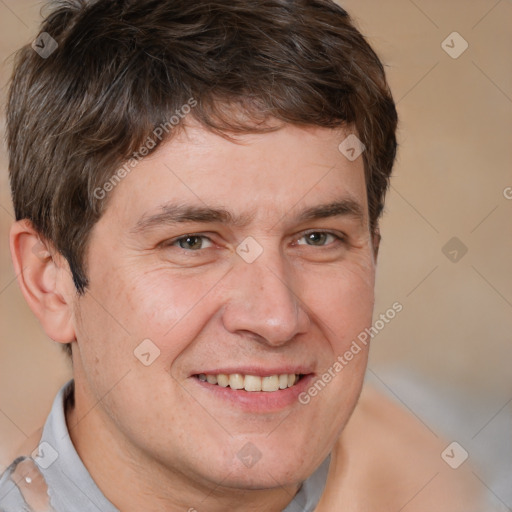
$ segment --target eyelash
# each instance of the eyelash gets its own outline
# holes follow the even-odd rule
[[[334,244],[347,242],[345,236],[341,235],[335,233],[330,231],[314,230],[309,231],[305,232],[298,238],[295,240],[300,240],[310,235],[315,234],[321,234],[334,237],[335,241],[325,245],[320,245],[318,246],[306,244],[296,244],[299,245],[305,245],[311,247],[328,247]],[[212,244],[214,243],[211,238],[203,234],[199,233],[192,233],[190,234],[184,235],[178,238],[164,242],[161,245],[165,247],[171,247],[176,246],[184,251],[189,252],[199,252],[201,249],[195,251],[183,248],[178,245],[180,241],[186,240],[188,238],[200,238],[209,240]]]

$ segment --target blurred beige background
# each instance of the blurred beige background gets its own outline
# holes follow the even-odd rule
[[[382,227],[383,241],[380,256],[377,290],[376,318],[398,300],[405,309],[374,338],[368,379],[404,405],[431,430],[463,445],[482,470],[478,477],[500,501],[512,508],[512,271],[512,58],[512,2],[508,0],[341,0],[384,61],[400,115],[399,153]],[[0,472],[10,461],[12,450],[42,424],[57,390],[70,376],[70,368],[60,350],[44,334],[18,291],[10,260],[7,233],[13,219],[8,187],[7,160],[3,143],[0,154]],[[41,2],[22,0],[0,0],[0,79],[2,105],[14,50],[36,37]],[[2,116],[0,129],[3,138],[5,122]]]

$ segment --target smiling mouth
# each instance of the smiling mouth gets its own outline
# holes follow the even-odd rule
[[[305,376],[302,374],[283,374],[267,376],[262,377],[253,375],[233,374],[198,374],[193,376],[203,382],[222,387],[229,387],[235,390],[244,390],[250,392],[273,392],[286,389],[294,386]]]

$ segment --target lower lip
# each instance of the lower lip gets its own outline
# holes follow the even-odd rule
[[[308,388],[314,376],[313,374],[309,374],[302,377],[299,382],[292,387],[271,392],[250,392],[243,390],[236,390],[199,380],[196,376],[190,378],[205,391],[212,396],[230,403],[237,408],[249,412],[270,412],[277,411],[290,406],[298,402],[298,396]]]

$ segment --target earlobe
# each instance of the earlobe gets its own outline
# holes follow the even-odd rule
[[[40,236],[28,220],[22,220],[13,224],[10,231],[10,243],[11,255],[18,282],[23,295],[29,306],[39,320],[46,334],[55,341],[62,343],[68,343],[75,340],[75,333],[72,312],[72,301],[74,290],[72,279],[64,258],[54,250],[51,245]]]

